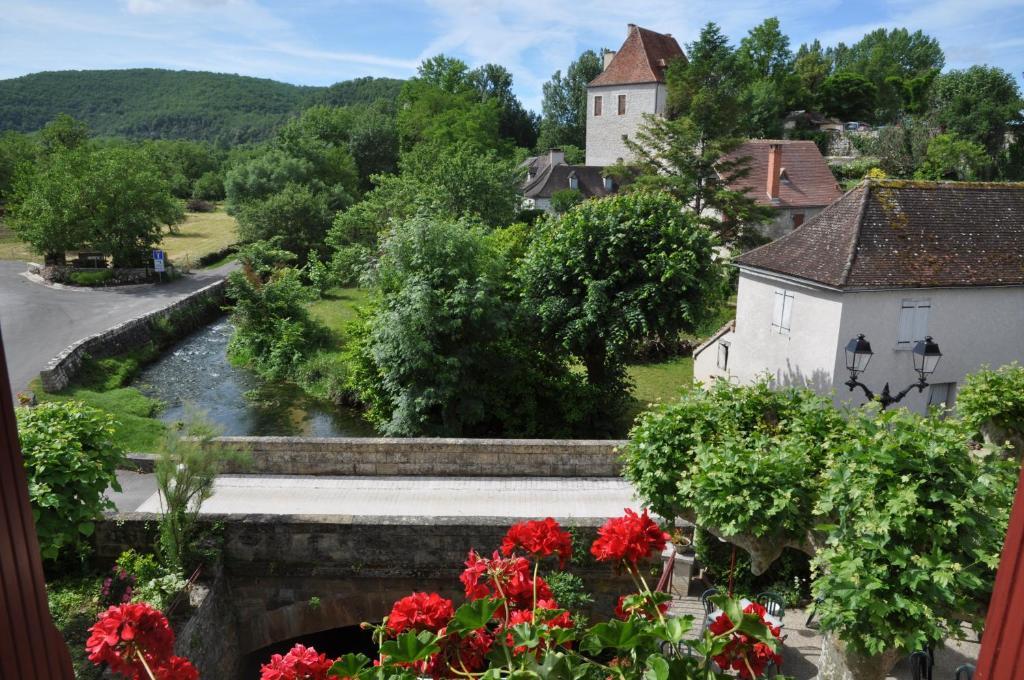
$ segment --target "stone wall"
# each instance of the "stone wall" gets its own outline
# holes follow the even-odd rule
[[[531,477],[621,477],[621,469],[617,449],[627,443],[622,440],[556,440],[396,438],[220,437],[217,442],[249,452],[249,464],[231,467],[227,472],[256,474],[289,475],[444,476]],[[152,469],[153,456],[137,455],[131,459],[142,470]]]
[[[185,335],[220,315],[226,292],[226,280],[221,280],[196,291],[166,307],[146,314],[84,339],[70,346],[54,358],[40,374],[42,385],[47,392],[57,392],[65,388],[73,380],[85,357],[102,358],[114,356],[136,348],[158,338],[166,340],[168,331],[174,338]]]
[[[458,576],[470,548],[488,554],[499,546],[506,529],[517,519],[498,517],[449,518],[300,516],[276,515],[208,515],[201,521],[220,525],[223,538],[223,568],[237,625],[238,653],[245,654],[281,640],[384,617],[394,601],[413,590],[434,589],[460,600]],[[111,560],[128,547],[145,548],[150,544],[158,516],[146,513],[120,513],[99,524],[96,534],[97,560]],[[570,568],[581,576],[595,598],[594,613],[609,615],[619,595],[630,589],[629,577],[614,574],[611,568],[588,559],[584,565]],[[589,545],[595,537],[598,520],[568,520],[578,545]],[[308,605],[314,596],[321,602],[317,608]]]
[[[203,678],[233,678],[238,676],[242,658],[233,598],[227,580],[220,571],[206,585],[196,584],[191,595],[194,611],[181,628],[176,630],[175,654],[190,659]]]

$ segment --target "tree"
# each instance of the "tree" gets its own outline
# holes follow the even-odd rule
[[[625,365],[630,349],[643,339],[655,336],[665,337],[682,330],[695,328],[713,312],[723,290],[723,272],[712,256],[716,238],[679,202],[664,192],[640,192],[584,202],[558,218],[548,220],[535,237],[521,263],[520,276],[525,306],[536,314],[542,335],[580,361],[586,370],[588,383],[607,399],[602,416],[615,415],[626,393]]]
[[[39,155],[40,149],[33,139],[27,135],[12,131],[6,131],[0,134],[0,206],[4,205],[10,198],[15,182],[15,176],[20,172],[33,172],[33,166]]]
[[[312,301],[316,295],[313,290],[303,285],[300,271],[292,266],[297,258],[294,254],[277,246],[274,242],[259,241],[242,248],[237,257],[243,268],[232,272],[228,278],[228,294],[234,301],[232,320],[235,330],[228,345],[228,356],[232,363],[249,367],[265,378],[275,380],[294,378],[300,365],[327,337],[326,329],[311,317],[304,303]]]
[[[992,159],[998,157],[1006,146],[1008,132],[1024,129],[1024,117],[1021,112],[1024,102],[1017,84],[1012,75],[996,67],[973,66],[965,70],[954,70],[937,77],[932,90],[931,119],[945,131],[955,133],[962,138],[982,145]]]
[[[585,200],[581,192],[577,189],[570,188],[554,192],[551,196],[550,200],[552,209],[557,214],[561,214],[566,212],[573,207]]]
[[[543,114],[537,146],[540,151],[570,145],[584,149],[586,142],[587,97],[586,92],[587,84],[601,73],[603,68],[602,57],[595,51],[587,50],[569,65],[564,77],[559,69],[542,88],[543,93],[542,108]]]
[[[897,650],[905,654],[957,634],[965,622],[980,623],[989,596],[1015,486],[1017,468],[992,448],[979,450],[970,437],[971,429],[955,418],[921,417],[898,408],[882,412],[873,406],[839,412],[829,399],[801,389],[771,389],[765,382],[740,388],[721,380],[711,387],[692,390],[677,402],[654,409],[639,419],[625,452],[625,474],[644,499],[662,516],[684,518],[751,553],[753,572],[762,573],[788,546],[814,556],[816,608],[823,629],[846,646],[848,659],[875,660]]]
[[[618,168],[612,171],[621,176],[637,175],[628,190],[666,190],[689,209],[700,223],[707,225],[726,242],[739,237],[741,225],[762,223],[774,213],[773,209],[760,206],[743,192],[729,189],[729,185],[745,176],[749,172],[747,160],[743,158],[726,160],[725,156],[737,148],[741,140],[735,137],[723,138],[710,137],[708,131],[700,129],[693,118],[686,116],[672,120],[650,115],[633,140],[628,138],[625,142],[635,158],[631,168]]]
[[[536,145],[538,134],[539,119],[533,112],[527,111],[512,90],[513,79],[511,74],[505,67],[489,63],[471,71],[469,75],[470,81],[478,92],[482,101],[493,100],[497,101],[500,109],[499,120],[499,133],[502,137],[513,140],[516,146],[531,149]]]
[[[983,146],[970,141],[958,138],[955,134],[940,134],[930,140],[924,160],[915,173],[915,178],[930,180],[974,180],[985,174],[992,163]]]
[[[54,153],[44,167],[34,174],[19,179],[10,209],[12,226],[22,239],[50,260],[61,259],[65,250],[92,249],[112,255],[115,266],[136,266],[147,261],[149,249],[161,241],[164,227],[182,221],[183,211],[180,202],[174,199],[164,176],[144,151],[126,146],[114,146],[92,150],[87,147]]]
[[[84,123],[73,118],[67,114],[61,113],[43,127],[40,133],[40,140],[44,151],[49,154],[64,150],[71,150],[79,148],[87,142],[90,136],[88,126]]]
[[[781,32],[778,19],[773,17],[752,29],[741,41],[736,54],[739,69],[744,73],[746,83],[741,95],[741,103],[745,111],[743,131],[747,136],[758,138],[780,137],[782,133],[782,120],[789,106],[799,98],[799,80],[793,72],[794,55],[789,48],[789,38]]]
[[[554,432],[571,433],[578,401],[573,392],[579,385],[557,354],[545,354],[534,336],[520,328],[516,298],[511,296],[506,263],[501,251],[482,229],[466,221],[420,216],[397,223],[384,240],[375,279],[379,296],[367,321],[350,335],[347,352],[354,390],[369,407],[368,414],[382,432],[395,436],[533,436]]]
[[[911,116],[905,116],[893,124],[880,129],[875,138],[866,140],[865,151],[878,159],[877,164],[888,176],[900,178],[910,178],[922,164],[933,132],[925,120]]]
[[[835,52],[835,71],[840,72],[847,71],[862,75],[874,85],[877,95],[875,102],[878,110],[870,112],[871,118],[884,122],[891,122],[910,106],[913,95],[920,96],[920,92],[941,69],[945,63],[943,52],[937,41],[919,30],[911,33],[905,28],[888,29],[881,28],[868,33],[858,43]]]
[[[125,455],[118,441],[112,416],[77,401],[43,403],[33,408],[16,408],[20,442],[29,484],[29,497],[43,558],[53,560],[69,550],[75,550],[93,534],[96,521],[101,519],[103,511],[113,508],[113,503],[104,496],[108,487],[120,491],[116,472]]]
[[[688,45],[689,60],[675,60],[668,68],[666,74],[668,94],[667,110],[671,118],[686,117],[691,120],[703,141],[735,137],[740,134],[740,99],[746,80],[735,53],[721,29],[710,21],[702,30],[697,41]]]
[[[245,244],[277,238],[280,246],[291,252],[306,254],[312,249],[319,250],[323,249],[326,235],[334,215],[324,194],[314,194],[306,184],[288,183],[279,192],[271,194],[262,200],[253,200],[245,203],[237,213],[239,238]]]
[[[832,70],[832,64],[821,45],[818,39],[809,44],[802,44],[796,53],[793,64],[794,73],[798,80],[800,88],[797,97],[799,108],[807,110],[816,107],[821,86]]]
[[[770,80],[783,83],[792,73],[794,56],[789,47],[789,39],[781,30],[778,18],[770,17],[749,31],[747,36],[742,39],[737,50],[737,56],[740,67],[746,70],[752,80]]]
[[[826,78],[822,83],[820,93],[822,109],[826,114],[836,116],[843,120],[854,120],[862,118],[872,117],[878,92],[877,86],[864,76],[853,72],[838,72]]]

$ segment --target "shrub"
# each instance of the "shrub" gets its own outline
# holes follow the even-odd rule
[[[1016,455],[1024,454],[1024,366],[1014,362],[994,370],[987,367],[969,376],[957,396],[957,410],[966,423],[987,438],[1001,444],[1010,439]]]
[[[113,271],[108,269],[96,271],[74,271],[69,274],[68,279],[73,285],[84,286],[97,286],[105,284],[113,278]]]
[[[193,198],[202,199],[206,201],[218,201],[225,199],[225,189],[223,179],[221,175],[214,171],[208,171],[196,179],[193,189]]]
[[[216,211],[216,206],[212,203],[204,199],[196,198],[192,198],[187,201],[186,205],[186,209],[190,212],[207,213]]]
[[[17,417],[22,450],[29,483],[29,495],[41,551],[45,559],[55,559],[66,549],[76,549],[84,539],[92,535],[96,521],[104,510],[113,508],[114,504],[103,496],[108,486],[120,491],[116,475],[117,466],[124,459],[124,452],[115,436],[115,424],[112,416],[74,401],[45,403],[33,408],[17,408]]]

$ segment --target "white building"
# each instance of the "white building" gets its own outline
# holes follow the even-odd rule
[[[808,386],[825,395],[834,391],[836,403],[864,403],[864,395],[843,385],[849,379],[844,348],[852,338],[864,333],[875,354],[860,379],[878,393],[888,381],[894,394],[917,381],[910,350],[924,336],[932,336],[944,354],[923,393],[914,388],[901,404],[922,413],[929,403],[955,404],[956,391],[966,375],[986,364],[996,367],[1024,358],[1024,185],[885,181],[866,181],[791,233],[736,259],[740,271],[736,320],[695,351],[695,380],[706,382],[719,377],[743,384],[767,373],[777,385]]]
[[[629,161],[632,157],[623,140],[623,136],[633,136],[644,123],[644,114],[665,115],[667,96],[665,70],[673,59],[686,59],[677,41],[669,34],[661,34],[629,23],[626,40],[618,52],[607,52],[604,56],[604,71],[587,85],[586,166],[608,166],[624,160]]]

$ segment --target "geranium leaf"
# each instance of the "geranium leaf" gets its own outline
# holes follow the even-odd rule
[[[453,619],[448,626],[448,630],[452,632],[460,632],[476,630],[485,626],[492,618],[502,603],[501,599],[485,598],[462,604],[456,611]]]
[[[338,658],[328,671],[328,675],[341,678],[354,677],[365,667],[370,663],[370,659],[362,654],[347,654]]]
[[[436,636],[429,631],[422,631],[417,634],[414,630],[400,634],[397,639],[384,642],[380,647],[381,654],[387,656],[390,661],[397,663],[412,663],[423,660],[440,650],[436,640]]]

